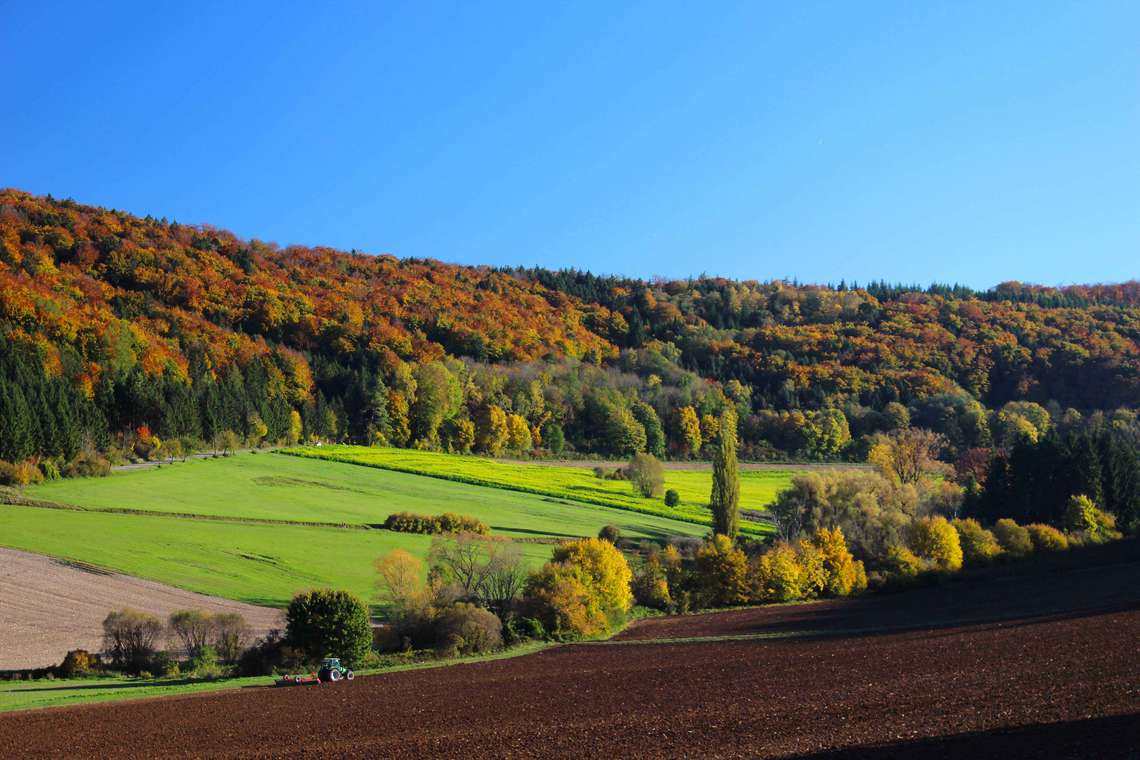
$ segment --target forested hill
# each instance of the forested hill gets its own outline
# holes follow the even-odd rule
[[[692,457],[715,432],[715,414],[728,403],[737,407],[745,456],[858,457],[860,438],[910,423],[937,429],[957,448],[988,445],[1025,422],[1036,426],[1034,402],[1058,419],[1068,407],[1082,414],[1140,407],[1140,284],[1047,289],[1010,283],[980,294],[958,287],[909,288],[886,285],[819,287],[706,278],[669,282],[600,277],[573,271],[501,270],[240,240],[226,231],[167,222],[9,190],[0,192],[0,460],[17,461],[41,455],[68,461],[84,448],[129,451],[178,440],[191,445],[228,433],[245,440],[333,439],[484,451],[572,448],[621,456],[638,449]]]

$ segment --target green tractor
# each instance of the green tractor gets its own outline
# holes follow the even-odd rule
[[[346,666],[342,665],[339,658],[325,658],[322,662],[317,675],[320,682],[336,682],[343,679],[350,681],[354,679],[354,672]]]

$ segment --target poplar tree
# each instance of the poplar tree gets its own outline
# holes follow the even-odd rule
[[[713,458],[713,479],[710,504],[713,514],[713,525],[715,533],[735,538],[739,528],[739,496],[740,488],[737,457],[737,438],[735,413],[730,409],[726,409],[721,415],[719,438]]]

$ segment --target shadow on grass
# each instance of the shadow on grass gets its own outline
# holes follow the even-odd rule
[[[885,760],[897,758],[912,760],[959,760],[963,758],[1013,760],[1021,758],[1058,758],[1062,760],[1094,758],[1113,760],[1140,757],[1140,713],[1125,715],[1015,727],[849,748],[792,756],[785,760]]]

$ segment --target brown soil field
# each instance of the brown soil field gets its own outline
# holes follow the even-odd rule
[[[615,642],[564,646],[526,657],[356,679],[352,684],[282,689],[254,688],[215,694],[0,715],[0,757],[285,757],[388,758],[453,757],[964,758],[1128,758],[1140,754],[1140,567],[1132,546],[996,571],[992,595],[982,584],[944,609],[957,584],[835,604],[789,606],[642,622]],[[676,637],[759,636],[775,632],[787,637],[676,641]],[[913,617],[941,609],[944,615],[916,628]],[[787,635],[804,628],[807,614],[819,636]],[[866,620],[875,621],[883,632],[867,632]],[[1076,572],[1079,582],[1058,582]],[[1099,568],[1086,576],[1080,566]]]
[[[125,607],[151,612],[164,618],[177,609],[195,608],[218,612],[237,612],[243,615],[258,635],[282,626],[280,611],[194,593],[157,583],[40,555],[0,547],[0,670],[42,667],[59,663],[68,650],[78,648],[99,652],[102,646],[102,621],[110,611]]]

